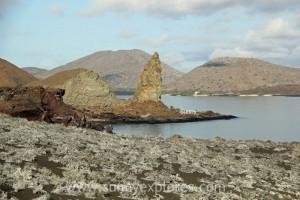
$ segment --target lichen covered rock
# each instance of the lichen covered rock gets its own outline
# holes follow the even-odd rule
[[[156,51],[149,61],[144,67],[141,73],[140,78],[138,82],[137,88],[136,88],[133,100],[140,102],[150,101],[159,102],[161,98],[162,83],[162,79],[161,72],[162,71],[161,64],[158,53]]]
[[[104,132],[72,127],[67,127],[57,124],[51,125],[43,123],[29,122],[24,119],[13,118],[0,114],[0,199],[29,199],[49,197],[53,199],[160,199],[186,199],[235,199],[239,200],[250,199],[300,199],[299,171],[300,142],[279,142],[252,140],[230,140],[224,141],[212,139],[208,140],[191,138],[171,139],[160,137],[138,137],[130,135],[114,135]],[[29,195],[24,198],[24,192]]]
[[[85,70],[74,77],[68,80],[62,85],[56,87],[65,89],[65,94],[63,99],[66,104],[70,105],[79,109],[98,110],[104,111],[108,111],[112,109],[116,102],[116,98],[114,93],[110,89],[108,83],[99,77],[99,75],[89,70]]]

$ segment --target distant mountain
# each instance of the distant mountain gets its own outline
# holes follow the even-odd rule
[[[6,60],[0,58],[0,86],[4,86],[13,87],[19,85],[25,85],[29,83],[37,80],[36,78],[27,72],[19,68]]]
[[[263,93],[274,92],[280,92],[289,91],[289,93],[293,93],[293,91],[300,91],[300,69],[280,66],[254,58],[230,58],[226,57],[224,58],[218,58],[208,62],[205,64],[194,69],[185,75],[173,84],[168,87],[169,90],[187,91],[200,91],[200,93],[217,93],[221,94],[234,92],[232,93],[259,92]]]
[[[43,79],[46,78],[42,75],[48,73],[48,70],[35,67],[25,67],[21,69],[23,69],[23,70],[31,74],[35,77],[39,79]]]
[[[120,50],[118,51],[100,51],[90,55],[86,56],[74,61],[61,66],[49,71],[43,72],[36,74],[37,77],[43,77],[45,78],[58,72],[72,69],[81,68],[86,68],[92,70],[100,75],[104,79],[108,81],[113,90],[118,90],[122,91],[127,90],[134,90],[137,84],[140,73],[143,67],[148,61],[151,57],[151,55],[143,51],[139,50]],[[163,85],[167,85],[179,79],[183,74],[182,72],[178,71],[163,62],[162,64]]]
[[[79,68],[77,69],[75,69],[63,71],[58,72],[53,75],[49,76],[48,78],[32,82],[27,85],[28,86],[39,86],[50,87],[54,88],[58,86],[62,85],[68,80],[75,77],[77,75],[82,72],[86,70],[87,69]]]

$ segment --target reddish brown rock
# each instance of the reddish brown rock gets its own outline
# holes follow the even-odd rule
[[[169,138],[174,139],[182,139],[184,137],[179,134],[175,134],[173,135]]]
[[[56,123],[75,124],[78,117],[77,113],[68,106],[63,103],[62,96],[65,93],[59,89],[47,89],[40,87],[22,87],[8,88],[2,87],[4,88],[0,88],[0,112],[16,117],[21,117],[26,118],[29,120],[35,120]]]
[[[64,103],[78,109],[83,109],[95,111],[101,111],[110,112],[117,102],[115,95],[111,90],[107,82],[102,79],[98,74],[90,70],[84,69],[78,69],[70,70],[59,72],[51,76],[44,80],[36,82],[30,84],[30,86],[42,86],[48,88],[58,88],[65,89],[65,94],[63,98]]]

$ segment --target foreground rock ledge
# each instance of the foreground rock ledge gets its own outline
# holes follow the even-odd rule
[[[266,141],[227,141],[221,138],[210,140],[183,138],[140,137],[125,135],[113,135],[90,130],[72,127],[65,127],[57,124],[51,125],[45,123],[29,122],[24,119],[0,115],[0,199],[32,199],[41,197],[41,199],[141,199],[154,199],[161,196],[165,199],[281,199],[300,199],[300,178],[299,174],[300,162],[300,142],[285,143]],[[127,187],[127,190],[116,191],[117,186]],[[156,184],[157,194],[149,188]],[[130,190],[130,187],[138,187],[138,190]],[[165,184],[165,189],[160,188],[161,184]]]

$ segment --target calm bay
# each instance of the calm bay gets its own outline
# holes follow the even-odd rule
[[[237,119],[181,123],[157,124],[120,124],[114,125],[114,131],[118,134],[128,134],[144,136],[145,135],[154,136],[169,137],[174,134],[179,134],[185,137],[208,139],[218,136],[226,139],[239,140],[250,140],[255,139],[262,140],[283,141],[281,142],[292,141],[300,141],[300,97],[266,97],[262,96],[256,97],[234,97],[212,96],[203,97],[181,96],[162,96],[162,101],[167,105],[182,109],[204,111],[211,110],[223,114],[231,114],[237,116]],[[131,96],[118,96],[118,98],[128,99]]]

